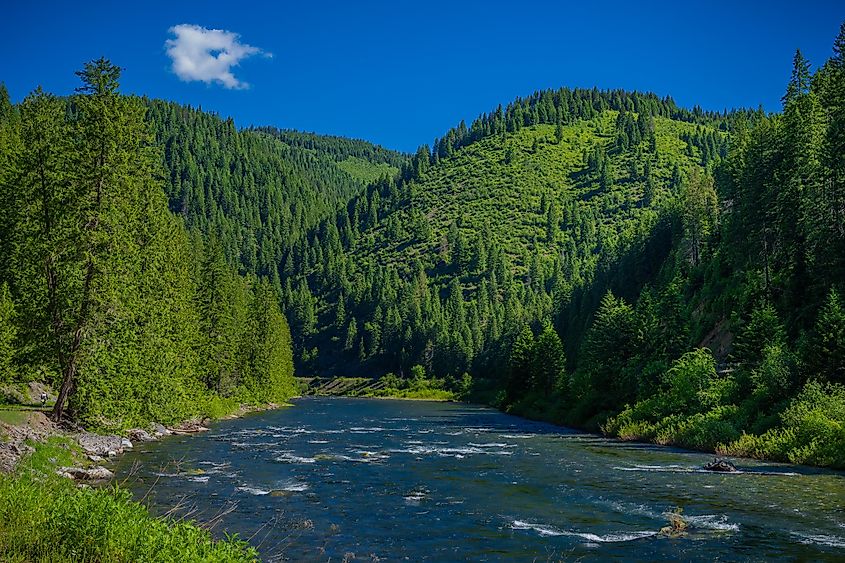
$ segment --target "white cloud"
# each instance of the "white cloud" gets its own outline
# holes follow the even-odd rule
[[[230,89],[242,89],[250,87],[247,83],[238,80],[232,73],[232,67],[237,66],[241,60],[257,54],[262,54],[268,57],[273,56],[256,47],[240,42],[238,34],[225,30],[211,29],[189,24],[179,24],[168,29],[176,37],[165,42],[168,56],[172,59],[172,70],[182,81],[201,81],[208,84],[216,82]]]

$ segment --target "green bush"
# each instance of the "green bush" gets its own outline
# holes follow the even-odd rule
[[[781,416],[781,426],[770,430],[759,436],[744,434],[722,449],[725,453],[805,464],[845,468],[845,386],[809,381]]]
[[[729,393],[729,385],[724,381],[718,380],[715,367],[715,361],[710,351],[706,349],[701,348],[686,353],[673,364],[672,368],[666,373],[665,382],[667,389],[665,393],[666,407],[670,413],[682,413],[698,412],[720,405]]]

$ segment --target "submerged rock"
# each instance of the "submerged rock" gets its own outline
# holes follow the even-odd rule
[[[703,469],[707,471],[720,472],[737,472],[738,470],[734,464],[728,460],[722,459],[714,458],[714,460],[704,465]]]
[[[679,538],[687,535],[688,522],[686,520],[683,516],[683,509],[677,506],[673,511],[667,514],[669,522],[667,526],[662,527],[659,532],[660,535],[672,538]]]

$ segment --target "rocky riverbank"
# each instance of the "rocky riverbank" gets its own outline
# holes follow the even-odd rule
[[[81,482],[105,482],[111,480],[113,473],[102,464],[132,448],[134,443],[156,441],[171,435],[188,435],[207,431],[213,420],[209,418],[193,419],[168,427],[158,423],[152,423],[146,428],[131,428],[122,435],[113,434],[107,435],[94,433],[75,426],[55,424],[47,415],[47,411],[38,407],[16,405],[3,412],[10,414],[0,419],[0,472],[11,473],[25,456],[33,452],[32,443],[42,443],[52,436],[63,436],[78,444],[85,457],[85,466],[60,466],[55,471],[61,476]],[[249,413],[280,407],[276,404],[259,405],[242,405],[238,410],[220,418],[224,419],[239,418]]]

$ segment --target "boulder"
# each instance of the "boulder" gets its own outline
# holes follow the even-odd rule
[[[733,472],[737,472],[738,470],[734,464],[730,460],[714,458],[713,462],[709,462],[703,466],[703,469],[707,471],[728,473]]]
[[[109,470],[100,466],[95,466],[90,468],[70,467],[62,467],[57,470],[58,475],[81,481],[103,481],[112,479],[115,475]]]
[[[156,438],[150,434],[145,430],[139,428],[135,428],[128,431],[128,435],[131,440],[137,442],[148,442],[155,441]]]
[[[151,428],[152,434],[156,437],[160,437],[170,435],[172,432],[162,425],[158,423],[152,423]]]
[[[124,447],[123,438],[112,435],[99,435],[85,432],[79,435],[78,439],[78,443],[85,453],[89,455],[108,456],[113,456],[123,452]]]

